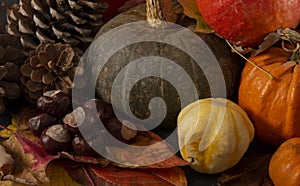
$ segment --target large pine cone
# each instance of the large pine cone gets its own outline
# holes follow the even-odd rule
[[[73,46],[79,46],[82,50],[86,49],[99,29],[103,24],[102,19],[102,15],[108,7],[108,4],[99,0],[20,0],[18,5],[14,4],[11,8],[7,10],[7,17],[8,25],[7,29],[9,34],[19,36],[23,46],[33,50],[41,43],[63,43],[70,44]]]
[[[5,107],[7,101],[17,98],[22,94],[19,87],[20,74],[21,76],[20,70],[20,66],[25,61],[27,54],[23,49],[17,37],[8,35],[5,31],[4,25],[0,25],[0,113],[3,113],[5,111],[6,105]]]
[[[60,43],[56,44],[41,44],[34,50],[29,53],[29,57],[27,61],[21,67],[21,72],[22,74],[21,81],[26,98],[34,104],[38,98],[43,95],[43,93],[49,90],[60,90],[66,94],[70,94],[72,88],[83,88],[86,84],[86,79],[84,76],[84,72],[83,63],[80,56],[78,54],[69,44],[63,44]],[[79,84],[75,85],[73,81],[75,73],[77,77],[82,77],[77,83]]]

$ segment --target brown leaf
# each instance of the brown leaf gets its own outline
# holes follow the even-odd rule
[[[115,147],[109,147],[110,154],[110,158],[117,161],[112,162],[113,165],[121,167],[130,168],[170,168],[178,166],[184,166],[189,164],[189,163],[180,158],[175,155],[176,154],[170,144],[163,140],[157,135],[151,132],[147,131],[148,132],[141,132],[136,138],[134,142],[129,146],[125,148]]]
[[[268,166],[272,155],[270,154],[266,154],[264,155],[244,157],[237,165],[225,172],[218,178],[218,184],[221,186],[237,186],[241,185],[246,186],[271,186],[273,185],[271,180],[269,179],[268,174]]]
[[[274,33],[269,33],[264,39],[264,40],[259,46],[259,48],[252,53],[251,56],[256,56],[261,53],[265,51],[275,44],[278,40],[279,42],[281,35],[276,32],[272,32]]]
[[[207,33],[212,33],[214,32],[212,28],[205,22],[198,9],[198,7],[196,1],[197,0],[178,0],[179,3],[183,6],[184,10],[184,14],[191,18],[195,19],[197,21],[197,25],[194,31],[196,32]]]

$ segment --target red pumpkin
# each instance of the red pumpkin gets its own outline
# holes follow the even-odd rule
[[[300,127],[299,123],[300,119],[300,66],[294,61],[288,61],[291,54],[280,48],[272,47],[260,55],[250,58],[249,60],[255,63],[273,75],[275,79],[272,79],[263,72],[249,63],[246,64],[242,73],[241,81],[239,91],[239,104],[248,114],[254,123],[257,137],[265,144],[273,146],[278,146],[284,141],[293,137],[300,137]]]
[[[300,184],[300,138],[293,138],[283,143],[273,155],[270,162],[269,167],[269,173],[270,177],[275,185],[276,186],[299,186]]]
[[[300,21],[300,13],[299,9],[300,5],[300,0],[242,0],[238,1],[234,0],[196,0],[201,14],[207,23],[214,29],[216,33],[237,45],[254,47],[258,45],[268,33],[272,32],[280,28],[296,28]]]

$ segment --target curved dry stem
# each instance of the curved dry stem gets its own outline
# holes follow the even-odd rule
[[[264,69],[248,59],[233,47],[228,40],[225,40],[228,45],[229,45],[231,49],[241,57],[251,64],[252,65],[259,69],[260,70],[264,73],[271,79],[273,79],[271,80],[275,79],[273,75]]]

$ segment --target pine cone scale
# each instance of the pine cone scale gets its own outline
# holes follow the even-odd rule
[[[21,93],[19,85],[21,74],[19,65],[23,64],[25,59],[27,56],[27,52],[25,52],[21,46],[20,40],[16,36],[12,36],[7,33],[4,26],[0,24],[0,113],[4,112],[6,107],[6,103],[11,100],[20,97]]]
[[[56,79],[57,77],[53,72],[49,72],[45,74],[42,78],[42,82],[46,85],[52,84]]]
[[[45,9],[46,6],[43,1],[35,0],[31,0],[31,5],[35,10],[40,11],[47,11],[46,7]]]
[[[20,32],[24,34],[34,34],[35,32],[35,28],[33,24],[31,24],[30,20],[26,19],[20,19],[18,22],[19,33]]]
[[[32,18],[32,17],[34,14],[33,10],[31,9],[31,5],[30,1],[22,0],[20,0],[20,1],[19,5],[20,3],[19,13],[25,17],[27,17]]]
[[[42,83],[42,79],[45,73],[47,73],[47,70],[43,68],[39,68],[33,71],[32,72],[30,77],[32,81],[38,83]]]
[[[19,85],[17,83],[13,83],[2,81],[0,81],[0,87],[5,90],[5,95],[2,95],[2,97],[4,96],[8,98],[10,100],[18,98],[21,94],[21,92],[19,88]]]
[[[7,16],[9,33],[20,37],[22,45],[30,49],[34,49],[38,44],[45,43],[67,43],[84,51],[92,41],[97,32],[103,24],[102,18],[103,14],[108,8],[108,4],[105,2],[93,0],[37,0],[20,0],[19,6],[15,5],[11,7]]]
[[[43,20],[42,16],[40,14],[36,14],[33,16],[33,20],[36,26],[41,28],[44,29],[49,29],[50,28],[49,25],[46,24]]]
[[[25,63],[21,69],[22,75],[22,82],[24,86],[25,92],[27,92],[27,97],[30,101],[35,102],[38,95],[42,95],[44,91],[53,90],[60,90],[65,93],[70,93],[72,88],[74,88],[74,84],[73,80],[75,73],[75,68],[82,62],[79,55],[70,45],[66,44],[56,43],[58,44],[40,44],[37,49],[30,53],[29,59]],[[28,78],[29,70],[31,70],[30,76]],[[81,72],[83,76],[85,72]],[[81,70],[84,71],[84,69]]]

